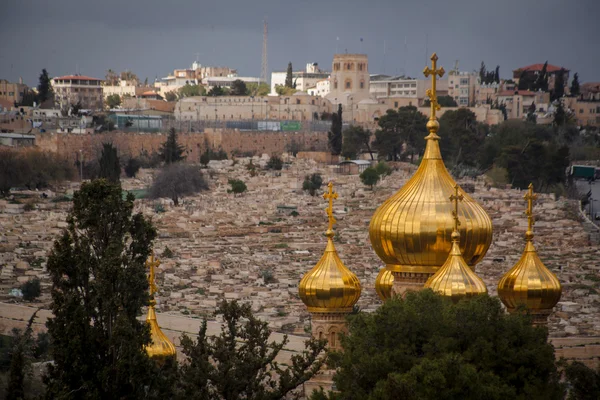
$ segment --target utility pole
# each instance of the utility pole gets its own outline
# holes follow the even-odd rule
[[[263,33],[263,39],[262,54],[261,77],[260,82],[267,83],[268,75],[268,64],[267,53],[267,49],[268,27],[267,20],[266,16],[264,20]]]

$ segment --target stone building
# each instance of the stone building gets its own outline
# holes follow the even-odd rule
[[[0,79],[0,100],[7,100],[11,105],[11,106],[15,103],[21,103],[24,94],[27,89],[27,85],[23,84],[21,79],[19,83],[11,83],[4,79]]]
[[[543,69],[544,65],[543,63],[538,63],[523,67],[513,70],[513,79],[516,83],[518,87],[518,85],[522,75],[527,76],[530,80],[535,81]],[[563,81],[566,86],[569,81],[569,70],[565,68],[549,64],[547,64],[546,69],[548,76],[548,90],[553,90],[555,85],[556,77],[562,70],[563,76]]]
[[[370,78],[368,70],[368,56],[365,54],[335,54],[333,58],[332,67],[332,71],[330,77],[330,93],[325,97],[335,105],[340,104],[344,106],[353,104],[357,104],[362,100],[370,98]]]
[[[55,100],[59,108],[63,109],[67,109],[72,105],[80,103],[83,109],[98,110],[103,109],[103,95],[102,80],[100,79],[79,75],[68,75],[66,76],[56,77],[51,80],[52,87],[55,94]]]

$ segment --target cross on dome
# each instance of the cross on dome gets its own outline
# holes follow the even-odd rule
[[[329,221],[328,229],[327,233],[333,233],[333,224],[337,221],[333,215],[333,200],[338,198],[338,193],[333,191],[333,183],[329,181],[328,188],[328,192],[324,193],[322,197],[330,202],[326,211]]]
[[[431,57],[432,65],[432,69],[427,66],[424,68],[423,73],[425,77],[429,77],[431,75],[432,84],[431,89],[427,89],[426,93],[430,100],[431,114],[429,119],[433,121],[436,120],[436,111],[441,109],[438,103],[437,99],[436,86],[437,80],[436,76],[443,77],[445,71],[443,67],[436,69],[437,62],[438,58],[435,52]]]

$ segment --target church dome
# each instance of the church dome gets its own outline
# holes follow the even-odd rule
[[[392,272],[385,267],[380,270],[375,282],[375,289],[379,297],[382,301],[386,301],[392,297],[392,290],[394,278]]]
[[[530,183],[529,191],[525,196],[529,203],[527,211],[528,219],[528,229],[525,235],[526,242],[524,251],[520,259],[508,272],[503,275],[498,284],[498,295],[510,313],[520,306],[523,305],[534,314],[548,315],[561,297],[561,285],[557,277],[541,261],[533,244],[533,217],[532,202],[536,197],[533,193],[533,188]]]
[[[150,327],[151,342],[147,345],[145,349],[148,355],[152,358],[161,359],[169,357],[176,357],[176,350],[174,345],[162,331],[157,322],[154,306],[154,300],[152,300],[148,310],[148,314],[146,320]]]
[[[301,280],[299,286],[299,294],[302,300],[307,307],[309,312],[326,313],[350,312],[361,295],[361,286],[357,276],[344,265],[338,255],[333,242],[334,233],[332,226],[335,221],[332,210],[332,200],[337,197],[337,193],[332,192],[333,184],[329,183],[329,192],[323,195],[330,203],[327,210],[329,218],[329,228],[326,232],[327,242],[325,252],[318,262]]]

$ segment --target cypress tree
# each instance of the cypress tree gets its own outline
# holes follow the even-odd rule
[[[285,82],[285,86],[291,88],[293,88],[294,84],[293,83],[293,75],[292,64],[290,61],[288,64]]]
[[[170,164],[182,160],[186,157],[183,154],[185,150],[185,147],[178,144],[175,128],[170,128],[168,137],[165,143],[161,147],[159,154],[161,158],[166,164]]]
[[[572,83],[570,89],[570,94],[573,96],[578,96],[580,93],[580,86],[578,77],[578,73],[575,73],[573,77]]]
[[[338,106],[338,111],[332,115],[332,122],[330,131],[328,133],[328,146],[332,155],[337,155],[341,154],[342,150],[342,106],[340,103]]]
[[[44,67],[39,77],[39,83],[37,88],[38,90],[38,99],[40,103],[42,103],[51,98],[53,94],[49,76],[47,71]]]
[[[99,163],[100,170],[99,177],[107,180],[112,183],[117,183],[120,179],[121,169],[118,156],[116,147],[115,147],[110,143],[104,143],[101,156]]]
[[[552,93],[551,100],[556,100],[561,98],[564,94],[564,78],[565,70],[561,69],[556,76]]]

